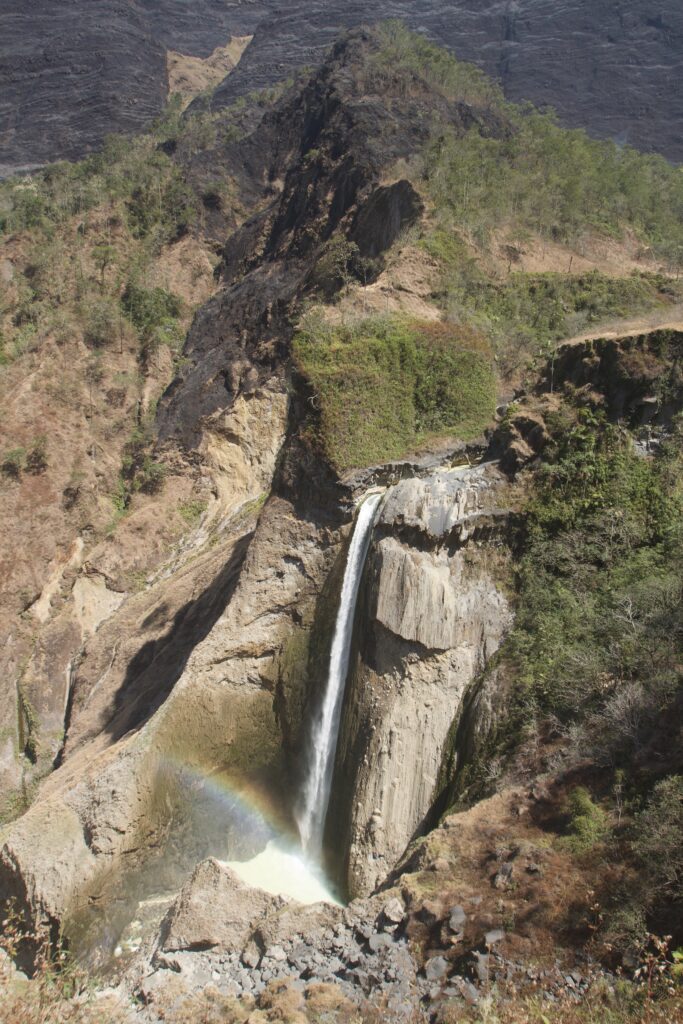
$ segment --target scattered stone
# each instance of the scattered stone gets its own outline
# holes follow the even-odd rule
[[[369,940],[368,943],[370,950],[374,953],[391,946],[393,941],[390,935],[383,933],[372,935]]]
[[[381,912],[380,918],[384,924],[394,925],[398,926],[403,922],[405,915],[405,909],[399,898],[393,898],[384,905]]]
[[[278,945],[275,945],[266,950],[265,957],[273,960],[277,962],[283,962],[287,960],[287,955],[282,947]]]
[[[488,983],[489,977],[489,955],[474,950],[474,955],[475,959],[474,964],[474,971],[480,983],[484,984]]]
[[[446,975],[449,968],[449,964],[447,960],[440,956],[436,956],[426,962],[424,972],[428,981],[437,981],[443,979]]]
[[[454,932],[461,933],[464,925],[467,919],[467,916],[462,906],[457,905],[452,908],[449,917],[449,928]]]
[[[453,981],[463,999],[470,1005],[474,1005],[478,1003],[479,999],[479,992],[474,984],[461,977],[455,977]]]
[[[441,904],[435,901],[426,900],[423,903],[417,915],[420,920],[424,923],[431,926],[441,919],[443,913]]]
[[[490,931],[486,932],[484,940],[486,946],[491,947],[502,941],[505,937],[505,932],[499,929],[495,929]]]
[[[494,879],[493,883],[495,888],[499,890],[507,888],[509,886],[513,872],[513,865],[510,861],[501,866]]]
[[[253,940],[248,943],[243,952],[241,958],[242,963],[247,967],[253,969],[258,967],[261,960],[261,954],[256,944]]]

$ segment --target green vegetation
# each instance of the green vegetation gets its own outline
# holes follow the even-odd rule
[[[144,359],[148,359],[162,344],[166,344],[177,352],[181,348],[183,336],[180,327],[179,318],[182,313],[182,302],[175,294],[159,287],[148,289],[129,281],[120,300],[124,311],[137,330],[141,341],[141,352]]]
[[[642,273],[616,280],[597,273],[572,275],[569,253],[566,273],[531,274],[513,271],[531,240],[545,239],[570,245],[577,251],[597,237],[636,238],[642,254],[657,260],[666,272],[678,274],[683,267],[683,173],[661,157],[589,138],[584,131],[561,128],[554,114],[507,102],[499,89],[483,74],[393,21],[380,26],[380,47],[371,60],[375,75],[395,84],[397,78],[422,81],[450,104],[465,103],[477,109],[476,123],[466,132],[455,126],[446,106],[434,112],[431,136],[421,155],[400,167],[431,200],[430,219],[418,241],[441,266],[440,304],[448,320],[481,329],[493,342],[503,375],[517,371],[557,340],[607,318],[622,317],[666,304],[674,296],[681,300],[683,290],[670,280]],[[507,277],[492,264],[491,256],[507,261]]]
[[[531,492],[524,511],[525,534],[518,569],[517,615],[514,629],[500,655],[500,668],[513,685],[509,719],[487,746],[488,757],[514,752],[523,762],[539,737],[550,734],[561,738],[564,764],[581,766],[602,796],[598,805],[582,786],[569,794],[567,849],[582,855],[601,842],[620,843],[621,854],[640,868],[606,916],[606,939],[619,949],[638,943],[649,923],[683,900],[683,860],[679,852],[683,821],[683,791],[680,776],[666,776],[678,762],[674,750],[681,721],[683,666],[683,422],[677,421],[653,458],[636,453],[630,434],[584,406],[572,404],[569,392],[557,412],[545,414],[551,440],[531,481]],[[611,829],[621,824],[618,840]]]
[[[675,667],[681,646],[680,614],[683,609],[681,570],[683,563],[683,503],[680,485],[683,433],[679,431],[652,462],[636,455],[629,437],[583,409],[573,423],[567,415],[558,415],[553,432],[554,444],[538,476],[533,497],[527,509],[527,546],[519,568],[519,612],[509,648],[528,714],[551,713],[566,723],[590,717],[596,751],[605,763],[631,765],[633,756],[642,751],[649,732],[646,718],[632,714],[638,704],[665,705],[674,698],[678,677]]]
[[[448,99],[499,110],[507,109],[509,105],[505,102],[502,91],[487,75],[474,65],[456,59],[444,49],[430,42],[422,36],[412,32],[399,20],[389,19],[378,27],[381,46],[373,61],[375,73],[393,77],[399,72],[408,72],[423,78],[431,88]]]
[[[477,68],[462,62],[394,20],[380,28],[382,47],[374,62],[394,75],[401,72],[419,76],[448,99],[479,107],[484,115],[463,137],[443,122],[436,124],[424,156],[424,180],[434,200],[442,227],[455,227],[484,240],[495,226],[510,225],[518,232],[530,231],[558,239],[576,239],[588,229],[619,235],[627,227],[677,265],[683,264],[683,174],[663,158],[590,138],[584,131],[562,129],[553,113],[505,101],[500,89]]]
[[[571,792],[568,802],[568,810],[570,819],[566,844],[573,852],[579,854],[589,851],[598,843],[604,840],[609,832],[607,815],[603,809],[593,802],[588,791],[583,787],[577,787]]]
[[[4,453],[0,467],[4,475],[15,480],[21,476],[22,471],[25,467],[26,453],[24,448],[20,447],[16,447]]]
[[[34,175],[0,183],[0,240],[21,241],[21,259],[16,262],[17,271],[0,307],[0,365],[7,365],[27,352],[37,350],[51,336],[61,345],[80,335],[92,349],[101,349],[137,337],[143,365],[162,343],[178,351],[182,343],[186,311],[177,295],[148,283],[156,278],[155,265],[164,248],[201,223],[203,214],[199,185],[194,185],[187,170],[165,152],[163,144],[171,134],[175,143],[189,146],[196,126],[191,118],[183,122],[172,106],[150,134],[131,139],[111,135],[100,152],[77,163],[57,163]]]
[[[193,527],[197,525],[206,511],[207,505],[206,501],[195,499],[191,499],[180,504],[178,511],[185,522],[188,526]]]
[[[439,302],[451,321],[475,326],[490,338],[497,352],[502,354],[505,368],[515,368],[551,343],[578,333],[596,323],[652,309],[668,300],[673,293],[683,297],[683,289],[661,275],[635,273],[627,277],[611,278],[597,271],[573,275],[555,272],[535,273],[512,272],[503,280],[493,279],[482,270],[459,236],[438,229],[420,241],[420,245],[439,263],[441,270]]]
[[[33,474],[41,474],[48,468],[47,443],[47,439],[44,435],[40,435],[34,440],[27,453],[26,457],[25,466],[27,471]]]
[[[190,217],[197,209],[196,201],[175,164],[158,146],[158,135],[152,134],[131,139],[120,136],[108,136],[101,151],[77,163],[62,162],[51,165],[37,175],[8,181],[0,185],[0,236],[30,230],[43,231],[48,240],[55,239],[57,231],[74,217],[81,217],[106,201],[117,206],[117,215],[124,218],[134,236],[152,238],[156,245],[177,237],[187,229]]]
[[[641,862],[643,871],[660,899],[677,903],[683,902],[683,845],[680,840],[683,835],[683,777],[671,776],[658,782],[646,807],[637,817],[634,828],[633,847]]]
[[[441,324],[411,322],[398,317],[368,319],[349,327],[334,327],[310,317],[294,341],[294,356],[300,371],[310,381],[319,413],[322,442],[328,457],[340,470],[401,457],[430,436],[452,433],[465,440],[477,436],[492,419],[496,397],[496,383],[487,342],[473,332]]]

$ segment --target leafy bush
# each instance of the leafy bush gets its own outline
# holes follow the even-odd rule
[[[47,447],[47,439],[43,434],[35,439],[33,443],[27,452],[25,465],[28,472],[35,474],[43,473],[48,468]]]
[[[162,463],[156,461],[150,455],[146,454],[134,477],[134,488],[150,494],[156,493],[162,488],[167,472],[167,467]]]
[[[14,479],[18,479],[25,466],[26,453],[24,448],[17,447],[8,451],[3,455],[0,467],[5,475]]]
[[[86,343],[96,348],[100,348],[112,343],[118,338],[120,316],[116,305],[113,300],[103,297],[93,297],[85,300],[81,305],[84,339]]]
[[[375,68],[389,74],[396,74],[397,70],[410,72],[423,78],[428,85],[448,98],[487,108],[502,109],[506,106],[501,88],[475,65],[459,61],[444,49],[432,43],[424,37],[410,31],[399,19],[388,19],[379,26],[381,49],[374,59]]]
[[[147,357],[162,343],[168,344],[172,347],[177,347],[180,342],[180,332],[177,318],[182,314],[182,300],[173,293],[159,287],[148,289],[129,281],[120,300],[125,313],[139,332],[141,340],[143,358]]]
[[[594,726],[596,757],[609,764],[629,763],[648,737],[647,715],[639,715],[642,729],[634,728],[632,713],[639,701],[655,708],[671,703],[676,684],[675,666],[681,649],[683,632],[677,620],[683,607],[680,577],[683,564],[683,506],[677,476],[681,462],[681,438],[673,437],[654,461],[637,456],[628,435],[582,411],[572,423],[559,416],[553,428],[553,443],[536,478],[533,496],[527,508],[526,547],[519,565],[518,615],[507,651],[514,667],[525,715],[553,714],[565,722],[580,721]]]
[[[472,332],[445,325],[422,324],[389,317],[366,320],[351,327],[332,327],[321,322],[309,322],[294,340],[294,357],[301,372],[311,383],[319,410],[323,444],[331,461],[340,469],[369,464],[401,456],[435,433],[454,434],[465,439],[477,436],[492,419],[495,407],[496,385],[491,356],[484,341]]]
[[[628,226],[650,245],[664,247],[670,260],[683,242],[683,179],[679,171],[660,156],[642,154],[630,148],[591,139],[581,130],[570,131],[559,125],[554,114],[507,103],[504,116],[513,129],[493,137],[487,127],[476,125],[463,138],[451,129],[440,125],[425,153],[426,182],[442,215],[483,242],[493,228],[505,223],[521,234],[526,230],[558,239],[576,239],[588,230],[618,235]]]
[[[182,518],[189,526],[194,527],[199,521],[205,513],[207,506],[206,501],[195,499],[191,499],[180,504],[178,510]]]
[[[679,902],[683,900],[683,777],[676,775],[662,780],[656,784],[646,807],[637,817],[634,829],[633,848],[642,863],[642,868],[648,877],[655,900]]]
[[[568,810],[570,819],[566,844],[573,852],[579,854],[587,852],[597,844],[605,839],[609,831],[607,816],[603,809],[593,802],[588,791],[583,787],[576,787],[571,793],[568,800]]]

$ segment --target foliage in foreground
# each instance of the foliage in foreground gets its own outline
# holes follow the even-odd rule
[[[299,369],[311,384],[319,413],[323,446],[332,463],[340,470],[385,461],[402,456],[430,437],[451,434],[463,439],[475,438],[491,421],[496,403],[496,382],[491,355],[484,340],[473,332],[440,324],[410,322],[400,318],[367,319],[351,326],[334,327],[316,318],[307,320],[294,342],[294,356]]]
[[[583,766],[594,777],[598,803],[580,786],[569,798],[567,847],[579,856],[606,842],[617,842],[610,857],[630,861],[636,869],[607,913],[606,938],[622,950],[638,942],[651,922],[675,933],[683,907],[683,792],[678,745],[683,719],[683,429],[679,422],[653,459],[637,454],[629,434],[586,409],[570,411],[566,405],[551,424],[552,440],[534,480],[532,496],[526,510],[526,539],[519,567],[516,626],[501,656],[515,688],[511,714],[499,739],[514,746],[549,729],[563,740],[565,765]]]

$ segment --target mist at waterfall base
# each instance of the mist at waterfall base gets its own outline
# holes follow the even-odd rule
[[[290,896],[304,903],[323,901],[338,902],[324,874],[322,863],[324,829],[330,798],[341,715],[350,659],[355,611],[362,574],[382,493],[370,493],[360,505],[349,546],[330,653],[328,671],[321,703],[312,717],[307,744],[307,768],[296,817],[301,843],[301,850],[288,849],[280,840],[270,841],[264,850],[248,862],[229,862],[229,866],[247,883],[272,893]]]
[[[282,794],[274,795],[256,780],[237,780],[222,772],[210,773],[167,756],[158,767],[151,830],[157,822],[163,835],[154,852],[113,875],[94,901],[90,901],[68,923],[67,934],[79,960],[91,967],[108,970],[132,957],[146,937],[156,932],[166,911],[197,864],[211,855],[226,865],[247,885],[306,904],[320,902],[341,903],[323,868],[323,834],[330,796],[341,713],[349,665],[356,603],[373,527],[382,493],[371,493],[360,503],[348,551],[322,699],[310,719],[306,748],[306,772],[295,816],[298,830],[283,809]]]

